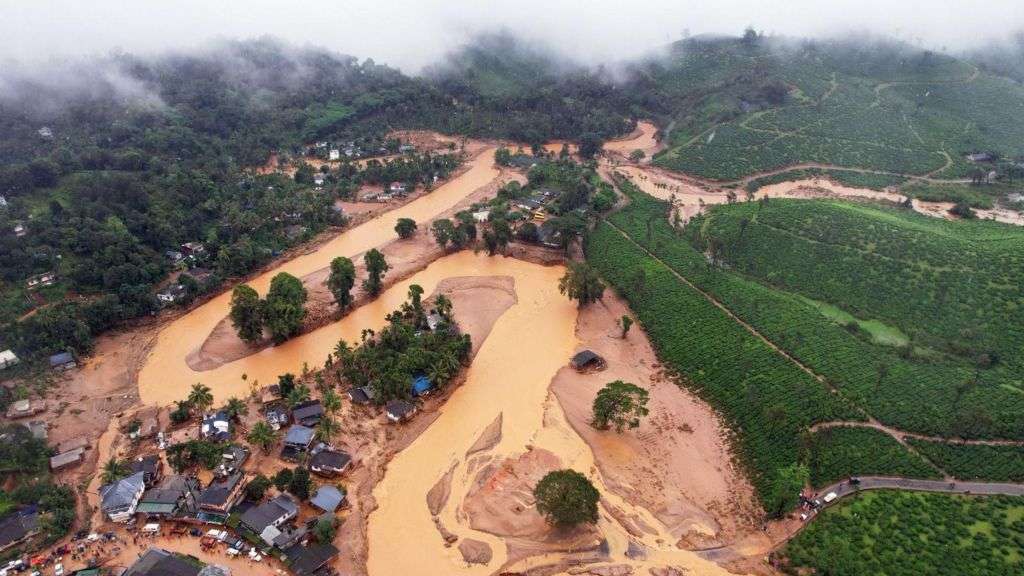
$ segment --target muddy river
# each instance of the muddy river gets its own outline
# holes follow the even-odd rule
[[[191,385],[199,381],[210,387],[217,402],[229,397],[247,395],[254,380],[264,385],[275,381],[280,373],[299,371],[305,362],[311,367],[320,365],[339,338],[355,339],[362,327],[380,325],[385,314],[403,300],[408,281],[389,291],[380,299],[355,311],[344,320],[213,370],[197,372],[188,367],[186,356],[198,348],[216,326],[229,313],[231,293],[227,291],[193,310],[161,331],[139,375],[139,390],[142,403],[166,405],[185,397]],[[393,239],[396,219],[404,217],[423,223],[448,210],[469,194],[496,178],[500,174],[493,161],[494,148],[488,148],[469,161],[468,171],[425,196],[343,233],[314,251],[288,261],[248,282],[258,292],[265,293],[273,276],[283,271],[300,278],[325,267],[337,256],[355,256],[371,248],[380,246]],[[434,284],[427,285],[429,276],[415,279],[430,293]],[[453,272],[449,276],[466,275]]]

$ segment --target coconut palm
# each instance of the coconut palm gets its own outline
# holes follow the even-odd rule
[[[288,394],[287,399],[290,406],[294,406],[309,399],[310,397],[310,390],[308,386],[300,383]]]
[[[228,399],[223,408],[230,418],[237,421],[242,415],[247,415],[249,410],[246,402],[236,397],[232,397]]]
[[[192,386],[188,399],[189,403],[201,414],[205,413],[213,404],[214,399],[210,388],[200,383],[197,383]]]
[[[276,441],[276,433],[265,421],[260,421],[253,425],[247,436],[248,442],[253,445],[260,446],[265,452],[269,452]]]
[[[324,391],[321,399],[321,403],[326,411],[331,414],[335,414],[341,409],[341,397],[332,389],[328,389]]]
[[[101,477],[103,484],[109,484],[127,476],[129,471],[129,470],[125,462],[120,461],[115,457],[112,456],[103,466]]]
[[[319,439],[325,442],[329,442],[333,436],[337,435],[340,431],[340,426],[338,422],[331,417],[325,415],[320,421],[317,426],[317,435]]]

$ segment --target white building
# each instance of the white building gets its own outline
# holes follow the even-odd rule
[[[0,369],[4,369],[15,365],[19,363],[19,359],[12,350],[8,349],[0,352]]]
[[[336,161],[340,159],[340,150],[336,149],[331,149],[329,152],[329,160],[332,161]]]

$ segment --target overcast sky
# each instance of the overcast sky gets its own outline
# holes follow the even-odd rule
[[[0,60],[34,61],[69,55],[104,54],[116,49],[144,55],[165,50],[197,48],[214,39],[274,36],[297,45],[315,45],[397,66],[410,73],[432,62],[476,33],[503,27],[524,37],[542,40],[576,58],[592,62],[634,56],[683,37],[683,32],[739,34],[747,24],[765,32],[793,36],[824,36],[850,31],[869,31],[892,36],[931,48],[957,50],[1004,38],[1024,26],[1024,0],[988,0],[984,3],[967,0],[677,0],[645,1],[601,0],[369,0],[363,3],[346,0],[0,0]]]

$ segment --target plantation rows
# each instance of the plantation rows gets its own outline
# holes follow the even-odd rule
[[[710,293],[764,335],[822,376],[845,395],[884,423],[906,430],[930,435],[947,436],[1024,438],[1024,394],[1014,387],[1002,386],[1010,373],[1004,366],[980,370],[973,364],[940,355],[918,358],[901,349],[873,344],[869,335],[836,324],[802,299],[708,264],[707,259],[673,231],[663,217],[666,205],[638,192],[627,184],[622,187],[633,198],[630,206],[612,216],[612,221],[677,271]],[[710,228],[708,221],[694,220],[686,229],[687,234],[697,234]],[[762,242],[749,232],[754,225],[750,224],[747,231],[748,243]],[[712,223],[724,209],[715,209]]]
[[[994,495],[985,498],[893,491],[869,491],[825,511],[786,545],[781,554],[789,573],[807,573],[812,570],[819,574],[850,576],[972,576],[1024,574],[1024,499]]]
[[[916,343],[976,361],[985,353],[1017,369],[1024,367],[1019,351],[1024,345],[1024,230],[992,222],[947,222],[896,209],[885,209],[837,201],[799,201],[783,200],[764,205],[739,205],[716,210],[702,225],[705,238],[716,238],[723,247],[722,254],[734,269],[811,298],[837,304],[860,318],[877,318],[895,325],[914,338]]]
[[[838,427],[816,431],[810,438],[808,450],[808,464],[811,475],[811,485],[820,488],[852,476],[867,475],[898,476],[912,478],[936,479],[943,477],[922,458],[906,449],[888,434],[872,428]]]
[[[747,331],[701,295],[674,276],[669,269],[650,258],[608,224],[601,222],[593,232],[587,243],[587,259],[614,288],[628,300],[635,314],[650,336],[663,362],[683,375],[724,417],[738,438],[739,453],[763,502],[772,494],[778,470],[797,462],[799,455],[799,433],[815,423],[837,419],[856,419],[857,415],[823,386]]]
[[[1024,482],[1024,447],[1016,446],[994,446],[939,443],[910,439],[911,444],[923,455],[950,474],[959,479],[967,480],[971,479],[1001,482]]]

